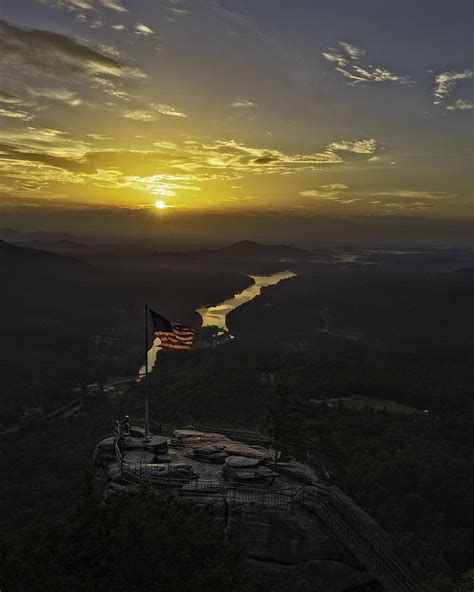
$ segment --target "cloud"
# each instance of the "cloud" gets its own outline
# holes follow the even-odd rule
[[[290,154],[279,150],[245,144],[232,139],[220,139],[204,142],[189,138],[179,144],[165,141],[157,142],[148,150],[97,149],[88,141],[79,140],[63,130],[30,127],[19,130],[1,130],[0,137],[0,179],[7,179],[14,192],[34,191],[50,196],[57,188],[85,184],[118,190],[131,189],[161,194],[165,191],[178,192],[181,188],[200,192],[202,183],[229,181],[233,182],[249,175],[287,175],[299,172],[311,172],[322,166],[336,166],[344,163],[343,156],[358,148],[364,140],[348,140],[337,143],[344,145],[344,150],[336,151],[327,147],[318,152],[302,154]],[[344,203],[349,203],[357,198],[347,194],[348,187],[341,183],[321,185],[314,196]],[[99,141],[106,138],[93,133],[86,137],[91,141]],[[364,152],[354,152],[354,157],[367,160],[368,154]]]
[[[377,192],[371,194],[375,199],[370,200],[370,204],[393,212],[404,211],[409,212],[427,209],[437,207],[438,203],[451,199],[456,196],[452,194],[442,191],[420,190],[417,189],[413,190],[410,189],[406,190],[397,190]]]
[[[190,11],[185,9],[180,9],[172,7],[164,6],[160,7],[176,16],[186,16],[190,14]]]
[[[156,121],[160,115],[170,116],[180,118],[187,118],[186,114],[177,110],[173,107],[168,105],[149,103],[149,109],[142,109],[128,110],[122,113],[122,117],[133,120],[146,122],[149,121]]]
[[[98,140],[102,141],[109,140],[113,140],[116,139],[110,136],[106,136],[101,134],[94,133],[90,133],[86,136],[94,140]]]
[[[0,101],[1,103],[5,103],[11,105],[24,105],[29,104],[28,102],[17,96],[9,93],[5,91],[0,91]]]
[[[42,4],[47,4],[60,9],[72,11],[97,11],[99,7],[103,7],[119,13],[124,13],[129,10],[122,4],[121,0],[35,0]]]
[[[465,99],[459,99],[454,102],[454,103],[447,106],[446,109],[452,111],[459,110],[463,111],[468,110],[473,110],[474,108],[474,103]]]
[[[323,57],[328,61],[334,65],[336,71],[337,71],[350,81],[349,84],[354,85],[358,83],[368,83],[395,82],[404,85],[413,84],[414,81],[408,76],[402,76],[392,72],[384,67],[374,65],[370,64],[361,66],[360,61],[366,54],[366,51],[346,42],[338,41],[339,49],[329,48],[322,52]]]
[[[186,118],[188,117],[185,113],[178,111],[173,107],[168,105],[162,104],[153,104],[152,102],[151,106],[158,111],[161,115],[171,116],[179,118]]]
[[[29,121],[34,118],[31,114],[21,110],[15,110],[5,109],[0,107],[0,117],[4,117],[18,119],[24,121]]]
[[[107,8],[117,12],[123,13],[128,11],[128,9],[122,5],[119,1],[120,0],[100,0],[100,4]]]
[[[74,107],[80,106],[82,104],[82,100],[78,97],[76,93],[63,89],[30,89],[30,94],[36,98],[45,98],[50,100],[64,103],[69,106]]]
[[[147,36],[152,35],[155,33],[154,32],[151,28],[146,25],[142,23],[139,23],[135,25],[135,33],[136,35]]]
[[[331,143],[328,147],[329,150],[338,151],[347,151],[352,152],[358,154],[373,154],[376,152],[378,145],[377,141],[374,139],[366,139],[362,140],[343,141]]]
[[[453,196],[445,192],[439,191],[413,190],[397,190],[399,191],[384,192],[380,192],[375,195],[380,197],[401,198],[407,199],[426,200],[433,200],[435,201],[445,199],[452,197]]]
[[[80,77],[91,80],[110,79],[116,79],[128,77],[145,77],[142,72],[121,62],[118,58],[106,55],[95,48],[84,44],[68,36],[50,31],[20,27],[2,20],[0,20],[0,71],[12,74],[17,73],[20,67],[23,74],[27,72],[33,75],[67,79]]]
[[[240,100],[232,103],[231,106],[235,108],[249,108],[254,107],[257,105],[256,104],[248,100]]]
[[[299,192],[299,195],[303,197],[321,200],[331,201],[344,204],[352,203],[361,199],[355,198],[347,197],[346,191],[349,190],[349,186],[342,183],[335,183],[333,184],[328,184],[322,185],[315,189],[304,190]]]
[[[349,189],[349,186],[345,184],[339,183],[333,183],[335,184],[330,184],[322,185],[321,188],[331,191],[341,191]]]
[[[46,4],[58,8],[75,11],[88,10],[94,10],[93,2],[86,0],[35,0],[41,4]]]
[[[467,69],[461,72],[457,71],[452,71],[442,72],[436,75],[434,83],[434,87],[433,94],[435,98],[434,104],[437,104],[449,97],[452,92],[461,81],[471,79],[474,77],[474,70]]]
[[[123,112],[122,117],[133,120],[138,121],[146,122],[155,121],[158,119],[158,115],[155,111],[139,110],[130,110]]]
[[[345,42],[338,42],[341,47],[342,47],[343,51],[351,57],[351,59],[356,60],[356,61],[366,54],[366,50],[364,50],[360,49],[349,43]]]

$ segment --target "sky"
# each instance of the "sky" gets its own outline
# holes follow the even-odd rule
[[[382,238],[387,231],[403,240],[409,227],[410,240],[429,235],[431,240],[468,235],[467,225],[472,221],[472,163],[474,98],[473,3],[468,0],[0,0],[0,226],[74,230],[153,237],[184,234],[273,235],[345,237],[348,224],[363,238]]]

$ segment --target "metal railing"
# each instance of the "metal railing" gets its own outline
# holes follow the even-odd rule
[[[304,494],[303,505],[310,511],[317,514],[354,555],[372,574],[387,592],[429,592],[398,559],[394,554],[388,541],[382,537],[377,529],[370,528],[367,523],[362,521],[359,515],[339,494],[337,490],[322,485],[305,489]]]
[[[262,446],[268,448],[271,443],[271,439],[261,434],[255,432],[242,430],[235,430],[223,428],[218,428],[210,426],[197,425],[193,425],[186,428],[179,426],[160,423],[151,418],[150,422],[158,431],[158,435],[168,436],[172,436],[175,430],[182,429],[187,429],[209,433],[216,433],[244,443]]]
[[[268,486],[249,485],[240,483],[233,483],[216,480],[205,480],[188,477],[177,478],[173,476],[169,464],[165,467],[141,461],[128,461],[124,459],[120,447],[120,439],[122,435],[120,426],[116,425],[114,433],[115,441],[115,452],[117,465],[124,479],[133,483],[146,483],[163,492],[178,494],[182,496],[209,496],[218,494],[224,497],[229,501],[249,502],[258,503],[262,505],[278,507],[293,512],[296,506],[302,503],[304,487],[273,488]]]
[[[293,513],[296,507],[300,506],[317,515],[335,535],[384,588],[388,592],[430,592],[426,587],[420,584],[414,576],[393,553],[390,540],[375,522],[372,524],[347,496],[336,487],[322,484],[311,486],[291,487],[279,489],[268,486],[251,486],[244,484],[219,481],[194,479],[189,477],[177,478],[172,476],[170,469],[139,461],[131,462],[124,459],[120,447],[122,432],[121,425],[117,422],[114,430],[116,462],[124,479],[137,483],[146,482],[164,493],[190,497],[220,495],[230,502],[253,502],[261,505],[277,507]],[[251,434],[251,432],[237,432],[199,426],[191,429],[221,433],[237,440],[236,434]],[[172,435],[178,427],[154,422],[155,426],[161,426],[161,435]]]

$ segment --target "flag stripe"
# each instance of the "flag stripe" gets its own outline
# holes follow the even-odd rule
[[[188,351],[192,346],[195,333],[195,330],[185,325],[171,322],[154,311],[149,310],[153,323],[154,333],[160,340],[160,347],[165,350],[180,351]]]

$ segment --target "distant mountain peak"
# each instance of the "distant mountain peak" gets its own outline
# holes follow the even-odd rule
[[[220,249],[221,252],[238,255],[255,255],[259,256],[264,255],[270,255],[282,257],[305,257],[311,255],[308,251],[284,244],[264,244],[249,240],[242,240]]]

